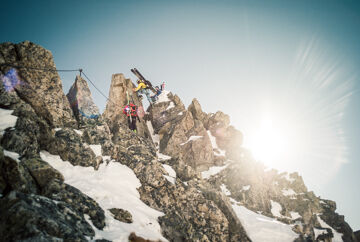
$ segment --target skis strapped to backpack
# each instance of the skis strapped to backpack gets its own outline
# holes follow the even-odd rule
[[[140,72],[135,68],[131,69],[131,71],[136,77],[137,75],[137,78],[144,82],[149,89],[153,92],[156,93],[156,91],[152,85],[150,81],[146,80]]]

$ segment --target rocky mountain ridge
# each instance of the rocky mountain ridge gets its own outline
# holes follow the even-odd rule
[[[137,134],[128,129],[126,119],[121,109],[126,103],[126,92],[132,93],[133,83],[121,74],[113,74],[106,111],[101,115],[93,101],[87,82],[78,75],[67,96],[63,92],[59,73],[1,65],[3,63],[11,63],[17,66],[32,66],[56,69],[51,52],[28,41],[17,44],[5,43],[0,45],[0,71],[2,81],[0,85],[0,107],[2,112],[0,159],[0,210],[2,215],[0,219],[0,237],[4,241],[18,240],[37,241],[85,241],[89,240],[110,241],[139,241],[140,237],[153,240],[186,241],[308,241],[357,241],[354,233],[342,216],[337,214],[335,201],[321,199],[307,189],[301,177],[296,173],[288,174],[266,169],[262,164],[255,161],[247,150],[241,147],[243,138],[241,132],[230,126],[230,117],[220,111],[214,114],[205,113],[195,98],[187,109],[178,96],[166,91],[161,96],[158,102],[141,115]],[[142,223],[136,214],[147,213],[125,204],[121,207],[112,207],[99,198],[102,194],[90,197],[91,191],[84,192],[84,182],[76,184],[76,177],[67,175],[68,171],[62,167],[66,164],[73,170],[84,167],[100,182],[107,177],[97,176],[108,168],[126,170],[140,184],[137,188],[139,203],[143,203],[144,209],[154,209],[160,212],[155,221]],[[118,176],[107,184],[115,189],[112,199],[116,200],[116,194],[124,195],[115,188],[128,181]],[[120,229],[118,237],[112,237],[107,231],[115,227]],[[142,106],[141,101],[133,94],[133,100],[137,106]],[[106,201],[111,194],[103,197]],[[281,234],[278,229],[277,225],[281,226]]]

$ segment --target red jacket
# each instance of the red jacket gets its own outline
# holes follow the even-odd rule
[[[123,113],[127,115],[128,116],[130,116],[131,113],[131,116],[136,117],[137,115],[137,106],[131,103],[130,104],[125,106],[123,110]]]

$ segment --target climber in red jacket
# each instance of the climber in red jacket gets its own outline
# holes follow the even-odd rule
[[[130,129],[131,130],[136,133],[137,131],[136,123],[136,119],[140,119],[139,118],[137,115],[137,106],[132,103],[130,103],[124,107],[123,112],[126,116],[127,115],[128,124]]]

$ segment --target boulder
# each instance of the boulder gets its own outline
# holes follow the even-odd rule
[[[68,161],[75,166],[77,165],[84,166],[91,166],[96,167],[98,164],[96,157],[94,153],[88,145],[84,144],[80,136],[77,132],[72,129],[68,128],[57,130],[51,143],[48,144],[47,149],[51,154],[59,155],[62,160]]]
[[[89,215],[92,222],[94,226],[101,230],[105,227],[105,215],[103,210],[95,200],[84,194],[79,190],[57,179],[53,179],[44,187],[41,194],[51,199],[56,201],[60,201],[66,203],[73,211],[77,211],[80,214],[85,214]]]
[[[20,100],[16,105],[12,105],[12,108],[15,108],[13,115],[18,117],[15,127],[12,129],[7,129],[4,134],[1,140],[1,145],[7,150],[15,152],[22,156],[31,157],[37,156],[37,155],[41,148],[45,148],[50,141],[53,135],[49,126],[45,120],[38,116],[30,105]]]
[[[40,187],[41,188],[43,188],[54,179],[58,179],[59,180],[64,181],[64,178],[62,174],[51,166],[46,162],[39,158],[30,158],[28,159],[24,159],[23,158],[22,163],[27,169],[36,182]]]
[[[2,191],[9,191],[14,190],[19,191],[25,193],[38,193],[39,189],[35,181],[24,164],[24,163],[17,159],[16,160],[5,153],[0,159],[0,173],[3,181],[2,186],[4,190]]]
[[[112,208],[108,210],[113,214],[115,219],[122,222],[127,223],[131,223],[133,222],[131,213],[126,210],[117,208]]]
[[[65,241],[87,241],[86,236],[91,237],[95,235],[95,234],[92,228],[86,221],[82,214],[75,211],[65,203],[61,202],[55,202],[45,197],[32,194],[25,194],[17,191],[13,191],[0,200],[0,234],[1,240],[6,241],[57,241],[61,239]]]

